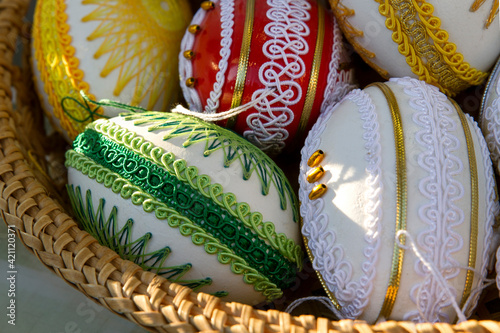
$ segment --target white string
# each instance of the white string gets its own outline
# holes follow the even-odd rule
[[[440,271],[434,264],[434,263],[424,258],[424,257],[417,247],[411,235],[405,230],[399,230],[396,234],[396,242],[399,247],[405,249],[411,249],[413,252],[429,270],[449,298],[455,311],[457,314],[459,323],[467,320],[467,319],[464,313],[465,309],[469,306],[470,302],[475,294],[482,292],[487,287],[492,284],[494,280],[483,278],[480,272],[473,268],[469,267],[458,266],[459,269],[471,270],[478,274],[481,278],[482,282],[486,282],[473,289],[462,309],[461,310],[455,298],[448,287],[447,283]],[[400,243],[400,236],[403,235],[406,237],[406,241],[409,245],[404,245]],[[425,319],[422,313],[420,313],[421,317]]]
[[[324,296],[312,296],[308,297],[305,297],[298,299],[294,301],[286,308],[284,312],[289,313],[290,313],[298,306],[307,301],[318,301],[322,303],[324,305],[335,315],[338,320],[342,319],[343,317],[342,313],[336,309],[336,308],[329,298]]]
[[[172,112],[196,117],[201,119],[205,121],[214,122],[223,120],[228,119],[237,115],[249,109],[254,107],[272,93],[273,93],[275,89],[265,89],[260,96],[257,98],[247,103],[234,108],[227,111],[215,113],[205,113],[193,111],[187,109],[180,104],[175,107]]]
[[[406,250],[411,249],[414,253],[429,270],[441,286],[449,298],[458,316],[458,323],[465,321],[468,321],[464,313],[477,293],[480,293],[489,286],[495,283],[495,279],[489,279],[482,277],[480,271],[471,267],[459,266],[453,267],[465,270],[470,270],[479,276],[481,281],[483,284],[473,289],[462,309],[459,306],[451,292],[447,286],[447,282],[433,262],[426,260],[422,254],[418,249],[411,235],[405,230],[401,230],[396,233],[396,242],[399,247]],[[344,317],[340,311],[335,306],[328,297],[322,296],[312,296],[300,298],[294,301],[285,309],[285,313],[290,313],[298,306],[307,301],[319,301],[329,309],[338,319],[342,319]],[[409,245],[404,245],[400,243],[400,236],[403,235],[406,237],[406,241]],[[422,318],[426,319],[419,307],[418,309],[421,317]],[[442,269],[447,269],[447,267]]]

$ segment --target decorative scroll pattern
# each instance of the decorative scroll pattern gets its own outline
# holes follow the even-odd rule
[[[479,142],[480,151],[483,158],[484,173],[486,180],[486,215],[484,225],[484,232],[485,236],[483,242],[482,265],[480,269],[480,277],[486,277],[488,272],[488,268],[494,256],[495,250],[499,245],[498,226],[494,226],[500,214],[500,209],[496,187],[496,182],[489,150],[487,144],[479,127],[472,117],[465,113]],[[481,292],[471,294],[468,306],[465,310],[466,317],[470,317],[478,302]],[[482,280],[479,285],[481,291],[484,284]]]
[[[493,162],[497,168],[497,171],[500,161],[500,80],[498,79],[498,75],[500,66],[498,64],[494,70],[496,81],[491,82],[487,91],[491,99],[496,93],[496,96],[489,105],[483,109],[481,128],[485,129],[485,137],[491,156]]]
[[[470,86],[479,84],[487,78],[488,74],[471,67],[464,59],[463,55],[457,51],[457,46],[448,40],[449,34],[441,28],[441,20],[433,15],[434,9],[432,5],[423,0],[412,0],[410,6],[406,0],[374,0],[380,3],[379,10],[381,14],[386,17],[386,27],[394,32],[392,36],[394,42],[398,44],[398,51],[406,57],[406,61],[411,68],[412,72],[422,80],[439,87],[446,94],[452,96]]]
[[[364,239],[367,243],[362,251],[367,260],[361,264],[362,274],[357,282],[352,280],[353,265],[345,259],[343,247],[337,242],[334,230],[328,230],[329,218],[323,210],[325,205],[324,199],[309,200],[308,195],[314,184],[309,184],[306,179],[307,169],[307,160],[312,153],[321,147],[321,137],[331,116],[335,111],[335,107],[331,107],[323,112],[306,139],[306,143],[302,151],[302,155],[299,199],[302,201],[301,214],[304,219],[303,234],[308,240],[308,246],[314,258],[313,267],[320,272],[327,288],[334,293],[341,311],[346,318],[354,319],[360,316],[369,301],[369,297],[373,289],[373,283],[376,273],[376,266],[380,244],[380,240],[382,212],[382,199],[383,189],[381,163],[381,150],[379,128],[375,107],[369,95],[360,90],[353,90],[344,98],[356,104],[363,122],[363,136],[366,153],[365,158],[368,163],[366,170],[367,175],[366,182],[368,189],[366,193],[365,218],[363,224],[366,231]]]
[[[187,147],[197,144],[205,145],[204,156],[208,156],[217,151],[223,151],[223,163],[226,167],[236,162],[241,165],[243,179],[248,179],[254,174],[259,177],[262,188],[262,194],[267,195],[273,186],[279,196],[281,209],[286,210],[288,206],[293,212],[293,220],[298,222],[298,203],[294,192],[288,180],[282,171],[271,158],[236,134],[211,123],[205,122],[197,118],[174,113],[150,112],[144,112],[139,114],[132,114],[124,115],[124,119],[138,125],[149,125],[148,130],[152,131],[161,130],[165,131],[164,140],[176,137],[185,137],[183,147]]]
[[[351,70],[338,70],[342,67],[340,65],[342,60],[346,58],[345,50],[343,47],[342,35],[337,22],[334,18],[333,23],[334,30],[333,39],[333,46],[331,58],[329,66],[329,73],[327,79],[327,85],[324,92],[324,99],[322,103],[320,111],[322,112],[336,104],[350,91],[356,87],[352,84],[353,74]]]
[[[418,156],[417,163],[429,175],[419,181],[419,191],[428,201],[420,206],[418,212],[420,220],[427,225],[427,229],[418,234],[416,241],[423,254],[439,269],[444,280],[451,280],[460,274],[459,263],[453,258],[453,254],[461,250],[465,244],[462,236],[453,229],[465,222],[465,216],[463,210],[455,203],[466,194],[463,185],[456,179],[456,175],[461,174],[464,168],[462,161],[455,155],[460,148],[460,139],[453,133],[458,130],[457,120],[453,118],[455,111],[453,107],[447,103],[447,98],[435,88],[421,81],[407,78],[390,80],[403,86],[405,92],[410,98],[410,104],[415,111],[412,118],[414,123],[421,129],[416,133],[415,141],[421,148],[422,152]],[[447,295],[431,273],[420,260],[414,266],[416,274],[423,278],[422,282],[413,286],[410,292],[410,298],[420,310],[410,311],[404,315],[404,320],[423,322],[450,321],[443,309],[451,305]],[[458,291],[449,283],[449,290],[456,299]]]
[[[252,96],[252,100],[258,99],[270,89],[274,91],[255,106],[257,112],[250,114],[247,118],[247,126],[251,129],[244,132],[244,136],[266,152],[273,153],[280,152],[284,147],[289,134],[285,127],[292,123],[294,118],[293,105],[297,104],[302,98],[302,87],[295,81],[305,74],[305,64],[301,57],[309,52],[309,46],[305,38],[310,35],[310,30],[306,22],[310,19],[310,13],[311,5],[305,0],[290,1],[280,0],[267,0],[269,7],[266,15],[270,21],[264,28],[264,32],[270,39],[265,42],[262,48],[263,54],[267,57],[268,61],[262,64],[259,70],[259,80],[264,87],[255,91]]]
[[[74,168],[108,188],[112,189],[115,193],[120,194],[123,199],[130,200],[135,205],[141,206],[146,213],[154,213],[157,219],[165,220],[170,227],[178,229],[181,234],[186,237],[191,237],[193,244],[203,246],[205,250],[208,254],[216,255],[219,263],[230,265],[231,271],[236,274],[242,274],[244,282],[253,285],[255,290],[262,293],[270,300],[281,297],[283,293],[276,285],[272,283],[264,276],[248,265],[245,260],[234,254],[232,250],[219,242],[216,238],[206,233],[201,227],[197,226],[191,221],[166,205],[140,189],[119,175],[100,165],[73,150],[69,150],[66,154],[66,166]]]
[[[73,144],[74,150],[85,155],[101,165],[120,175],[149,194],[183,215],[227,246],[231,247],[236,254],[244,259],[249,265],[268,277],[272,282],[283,288],[294,279],[297,267],[284,258],[278,250],[266,244],[252,228],[248,228],[233,214],[228,214],[235,201],[234,196],[223,201],[225,205],[221,205],[212,200],[211,196],[216,195],[217,188],[213,186],[209,197],[200,192],[198,188],[192,188],[189,183],[184,183],[166,170],[125,147],[92,130],[88,129],[77,137]],[[198,175],[197,168],[190,168],[188,173],[207,185],[209,180],[206,175]],[[176,160],[172,165],[177,171],[186,168],[186,162],[182,160]],[[238,215],[244,214],[248,206],[237,205]],[[267,226],[274,230],[273,224],[267,223]]]

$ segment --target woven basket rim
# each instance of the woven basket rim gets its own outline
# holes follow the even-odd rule
[[[0,20],[4,34],[10,38],[0,38],[1,51],[0,115],[0,213],[6,225],[15,225],[17,237],[45,266],[80,292],[115,313],[150,331],[159,332],[185,331],[268,332],[326,332],[333,330],[345,332],[416,331],[420,332],[434,330],[452,332],[450,331],[500,332],[500,323],[488,320],[471,320],[455,325],[441,323],[433,324],[388,321],[373,326],[361,321],[345,320],[335,321],[311,315],[294,316],[278,310],[258,310],[248,305],[235,302],[227,303],[216,297],[201,292],[197,293],[188,288],[171,282],[153,273],[142,270],[138,265],[122,259],[113,251],[101,245],[90,235],[79,228],[77,223],[58,202],[53,192],[44,185],[43,177],[33,164],[21,137],[24,117],[19,117],[14,110],[11,89],[18,69],[12,65],[15,49],[10,41],[20,33],[31,0],[0,0]]]

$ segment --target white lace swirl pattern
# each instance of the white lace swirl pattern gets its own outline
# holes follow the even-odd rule
[[[289,132],[284,128],[294,121],[294,113],[291,107],[299,102],[302,97],[302,87],[295,81],[305,74],[305,64],[301,57],[309,52],[309,46],[305,38],[310,35],[310,30],[306,22],[310,19],[310,12],[311,6],[306,0],[267,0],[268,7],[267,16],[270,21],[265,27],[264,32],[270,39],[265,42],[262,48],[263,54],[267,57],[268,61],[262,64],[259,70],[259,79],[264,87],[255,91],[252,96],[252,100],[259,98],[262,94],[270,89],[275,91],[255,106],[257,112],[247,116],[247,126],[251,129],[244,132],[244,136],[264,151],[272,153],[279,153],[285,146],[284,142],[289,136]]]
[[[381,163],[381,150],[379,128],[375,107],[369,95],[361,90],[352,90],[344,99],[350,100],[357,105],[364,130],[363,137],[366,150],[365,159],[368,163],[366,170],[367,175],[366,182],[368,189],[366,193],[365,218],[363,222],[365,231],[364,239],[367,243],[363,250],[366,261],[361,264],[362,273],[358,281],[352,281],[353,265],[344,258],[344,251],[341,245],[336,243],[336,236],[333,230],[328,230],[327,226],[332,223],[327,214],[323,212],[325,203],[322,198],[311,201],[307,195],[315,184],[309,184],[306,179],[307,169],[307,159],[313,152],[320,148],[321,142],[320,138],[335,107],[330,107],[323,112],[307,137],[305,145],[301,152],[302,155],[299,198],[302,202],[301,211],[304,221],[302,232],[308,240],[308,245],[314,257],[313,268],[320,272],[329,290],[333,292],[341,307],[341,311],[346,318],[354,319],[360,316],[369,302],[369,297],[373,289],[373,283],[376,273],[376,266],[380,244],[380,240],[382,213],[382,201],[383,189]]]
[[[500,161],[500,80],[497,80],[493,87],[489,87],[494,90],[497,96],[492,102],[489,106],[484,109],[484,118],[482,121],[482,127],[486,126],[486,131],[487,133],[485,137],[489,149],[491,154],[491,158],[498,170],[498,166]]]
[[[352,82],[352,70],[343,70],[339,72],[339,69],[342,59],[346,57],[345,50],[343,46],[342,33],[338,25],[337,21],[333,18],[333,25],[334,29],[332,53],[329,67],[329,71],[327,79],[327,85],[324,92],[324,99],[322,103],[320,111],[322,112],[335,104],[339,101],[350,91],[356,87]]]
[[[465,195],[464,186],[454,178],[463,172],[463,163],[454,153],[460,149],[460,139],[453,133],[458,129],[457,120],[452,117],[456,114],[455,109],[447,102],[447,98],[435,88],[417,80],[403,78],[390,80],[404,86],[405,93],[410,97],[410,104],[415,111],[412,117],[413,122],[421,128],[416,134],[415,139],[416,143],[421,146],[422,152],[418,154],[417,163],[429,175],[419,180],[419,191],[429,201],[418,208],[419,219],[429,227],[417,235],[417,243],[422,252],[440,271],[445,280],[453,279],[460,273],[459,264],[451,255],[462,249],[464,242],[460,234],[452,229],[465,221],[464,211],[454,203]],[[416,273],[423,278],[422,282],[413,286],[410,292],[410,298],[416,304],[418,311],[411,311],[405,314],[404,320],[427,322],[449,321],[448,316],[442,309],[452,304],[436,279],[419,259],[414,266]],[[449,290],[456,298],[457,290],[449,283]]]
[[[480,271],[483,278],[487,276],[487,270],[495,251],[498,246],[498,232],[494,232],[494,225],[497,217],[499,216],[500,208],[495,190],[496,186],[496,182],[494,175],[493,167],[486,141],[485,140],[479,127],[472,117],[467,114],[466,115],[479,141],[480,149],[483,159],[484,172],[486,180],[486,218],[484,224],[484,231],[485,235],[483,243],[482,264]],[[466,317],[470,317],[478,302],[480,294],[482,293],[478,292],[471,295],[471,299],[468,307],[464,310]],[[483,282],[480,282],[479,287],[482,291]]]

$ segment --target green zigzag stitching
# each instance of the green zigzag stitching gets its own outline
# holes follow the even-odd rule
[[[236,197],[233,193],[224,193],[222,185],[216,183],[212,184],[209,176],[205,175],[198,175],[198,171],[196,167],[187,167],[186,161],[182,159],[176,159],[173,153],[165,153],[161,147],[156,147],[150,142],[135,133],[124,128],[119,125],[104,119],[100,119],[86,126],[88,129],[92,129],[108,137],[117,143],[121,144],[167,170],[171,175],[176,176],[179,180],[189,184],[192,188],[197,190],[205,196],[210,198],[217,204],[225,209],[232,215],[240,219],[246,227],[253,229],[260,237],[269,241],[270,245],[291,261],[297,264],[299,272],[302,268],[302,264],[303,252],[300,245],[296,244],[292,239],[288,239],[286,235],[282,233],[276,233],[273,222],[264,222],[261,213],[257,212],[252,212],[249,205],[244,202],[237,202]]]
[[[203,245],[205,250],[209,254],[217,254],[218,261],[222,264],[229,264],[233,273],[243,275],[243,281],[248,284],[252,284],[257,292],[261,292],[269,301],[279,298],[283,295],[283,291],[254,269],[248,266],[245,260],[236,255],[226,246],[222,244],[215,238],[209,235],[202,229],[189,220],[143,191],[115,173],[73,150],[66,151],[66,167],[72,167],[100,183],[109,188],[115,193],[120,194],[122,198],[131,200],[134,205],[142,205],[145,212],[149,213],[154,212],[156,217],[161,220],[166,220],[170,227],[179,229],[182,236],[191,236],[192,242],[196,245]]]
[[[94,209],[91,190],[87,190],[85,199],[83,199],[80,186],[67,185],[67,188],[71,204],[76,217],[80,222],[84,229],[88,232],[101,244],[115,251],[121,258],[132,261],[137,264],[145,270],[154,272],[174,282],[187,286],[193,290],[197,290],[204,286],[212,284],[212,279],[208,277],[203,279],[183,280],[182,278],[192,267],[191,263],[175,266],[164,266],[165,262],[172,251],[168,246],[153,252],[146,253],[147,247],[152,235],[147,233],[135,240],[130,239],[134,222],[129,218],[122,229],[118,231],[117,220],[117,207],[113,206],[110,213],[106,219],[104,211],[105,199],[100,198],[97,210]]]
[[[299,217],[298,210],[298,202],[294,192],[285,175],[272,159],[255,146],[233,132],[212,123],[205,122],[198,118],[174,113],[170,113],[150,111],[131,114],[123,114],[125,121],[134,120],[134,124],[139,125],[151,124],[147,131],[164,130],[171,130],[162,138],[166,140],[176,137],[187,137],[182,146],[187,147],[199,143],[205,143],[204,156],[208,156],[217,150],[222,150],[224,154],[224,165],[227,167],[236,161],[240,162],[243,172],[243,179],[249,179],[254,172],[258,174],[262,187],[263,195],[267,194],[272,183],[279,193],[282,210],[287,208],[287,196],[292,206],[294,221],[297,222]]]
[[[180,181],[163,168],[120,144],[111,140],[106,136],[91,129],[87,129],[77,137],[73,144],[75,151],[82,154],[103,166],[118,174],[168,206],[200,226],[209,234],[219,239],[221,243],[231,247],[234,253],[246,260],[249,265],[265,275],[280,288],[285,288],[294,278],[297,267],[262,239],[251,229],[244,226],[238,218],[232,216],[223,208],[215,204],[211,198],[207,198],[187,184]],[[219,217],[217,223],[213,218],[212,213]],[[234,244],[235,239],[238,239],[238,243]]]

